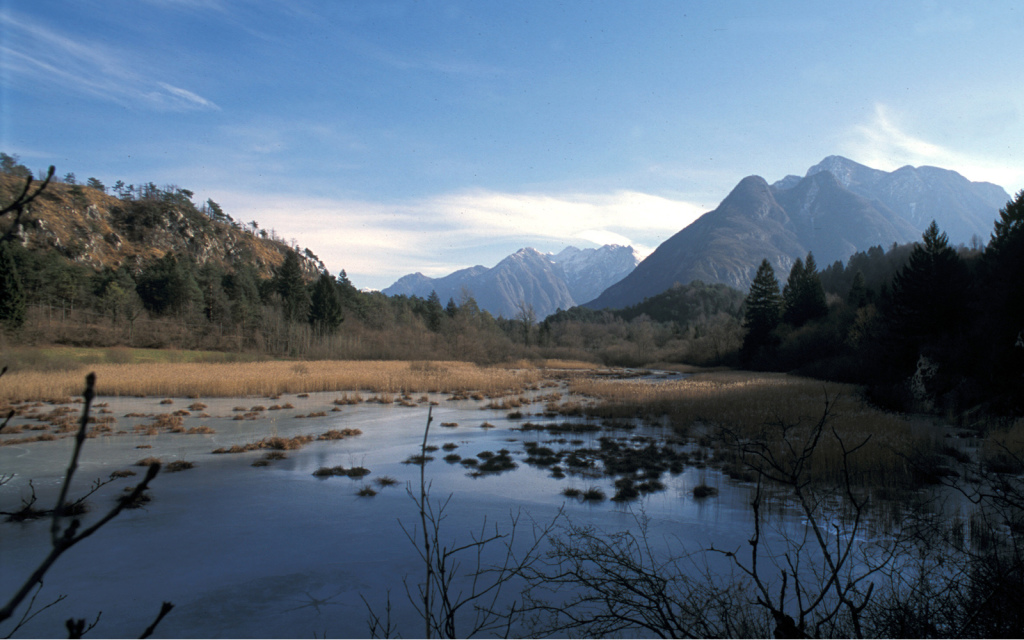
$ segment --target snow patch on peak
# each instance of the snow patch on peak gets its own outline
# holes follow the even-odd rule
[[[853,175],[855,168],[855,163],[841,156],[828,156],[819,163],[809,168],[805,177],[809,177],[818,173],[827,172],[832,174],[843,186],[848,188],[853,181]]]

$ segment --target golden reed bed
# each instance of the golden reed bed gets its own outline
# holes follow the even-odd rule
[[[538,368],[516,369],[500,367],[481,367],[471,363],[456,362],[344,361],[266,361],[247,363],[167,363],[97,364],[89,368],[97,374],[98,395],[115,396],[229,397],[268,396],[289,393],[328,391],[367,391],[387,393],[461,392],[478,391],[487,394],[517,393],[542,379],[543,373]],[[84,370],[37,372],[9,372],[0,379],[0,400],[53,400],[80,395],[84,386]]]
[[[601,401],[597,412],[608,417],[666,416],[677,430],[685,434],[696,426],[709,435],[724,430],[725,439],[760,440],[772,443],[780,458],[784,458],[781,424],[789,425],[797,442],[801,442],[811,428],[821,419],[827,398],[830,404],[826,433],[811,462],[810,475],[815,478],[838,482],[843,469],[842,447],[835,435],[849,448],[870,439],[849,463],[848,468],[856,484],[893,485],[908,482],[913,472],[907,456],[935,450],[944,433],[925,417],[912,418],[874,408],[863,400],[857,387],[777,373],[758,373],[742,371],[701,372],[684,380],[652,384],[636,381],[618,381],[578,378],[569,386],[572,392],[593,397]]]

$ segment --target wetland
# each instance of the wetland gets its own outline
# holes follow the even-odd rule
[[[912,499],[899,490],[920,472],[894,449],[933,451],[949,444],[931,420],[875,412],[858,400],[854,390],[783,376],[723,372],[659,372],[563,367],[464,371],[464,384],[447,379],[456,368],[444,363],[394,363],[383,384],[307,390],[282,380],[268,394],[239,396],[105,395],[97,397],[70,495],[85,495],[97,480],[111,480],[82,501],[85,525],[106,511],[158,461],[163,469],[139,501],[59,560],[47,574],[37,602],[63,599],[18,629],[18,636],[63,636],[65,620],[102,614],[96,630],[106,637],[134,636],[147,626],[164,600],[176,604],[154,635],[166,637],[293,637],[312,634],[345,637],[370,636],[370,618],[388,612],[392,634],[424,635],[416,594],[424,581],[418,537],[424,529],[416,498],[423,487],[437,519],[436,542],[448,549],[499,534],[501,544],[483,549],[484,566],[500,563],[508,550],[537,557],[488,606],[497,610],[532,603],[534,616],[513,621],[503,630],[514,635],[587,631],[550,618],[551,602],[581,604],[579,583],[547,594],[558,581],[537,567],[572,561],[575,550],[625,534],[644,541],[654,557],[688,558],[679,578],[735,575],[734,554],[749,553],[752,531],[763,533],[763,550],[778,554],[816,530],[800,500],[759,478],[755,449],[729,446],[781,421],[805,437],[821,414],[822,396],[832,403],[839,444],[826,437],[807,466],[805,491],[833,483],[840,472],[855,478],[853,504],[889,504],[885,507],[852,512],[841,487],[819,490],[832,501],[811,510],[839,540],[863,542],[863,557],[880,557]],[[61,387],[44,401],[7,396],[15,416],[0,435],[0,511],[9,514],[0,525],[0,594],[13,592],[50,548],[49,517],[15,517],[54,502],[74,447],[74,422],[82,406]],[[768,610],[756,611],[731,633],[772,633]],[[844,463],[848,451],[868,429],[874,433],[856,464]],[[475,565],[467,560],[453,584],[460,589],[471,582]],[[315,378],[315,363],[288,369],[299,378]],[[651,627],[620,628],[629,635],[651,635]],[[945,506],[941,516],[950,522],[966,516]],[[747,575],[724,581],[756,589]],[[866,565],[843,569],[859,580]],[[500,382],[480,384],[491,373]],[[809,549],[805,562],[821,558]]]

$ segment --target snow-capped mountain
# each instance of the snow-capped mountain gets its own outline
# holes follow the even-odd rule
[[[887,173],[839,156],[831,156],[811,167],[803,178],[791,175],[770,185],[760,176],[745,177],[714,211],[708,212],[660,245],[631,274],[585,305],[594,308],[625,308],[664,291],[676,283],[687,284],[698,279],[708,283],[721,282],[745,291],[763,257],[770,261],[781,279],[785,278],[795,259],[812,251],[821,268],[875,246],[918,241],[927,225],[934,219],[953,243],[969,243],[975,235],[987,241],[999,210],[1010,198],[999,185],[971,181],[954,171],[933,167],[905,167]]]
[[[426,298],[434,290],[444,304],[449,298],[459,303],[466,294],[473,296],[480,308],[496,316],[515,317],[525,304],[532,307],[537,318],[541,319],[560,309],[568,309],[594,297],[609,286],[625,277],[640,261],[632,246],[606,245],[598,248],[580,249],[570,246],[556,254],[544,254],[532,248],[524,248],[508,256],[492,268],[477,266],[457,271],[443,278],[430,278],[420,273],[404,276],[382,292],[388,295],[414,295]]]

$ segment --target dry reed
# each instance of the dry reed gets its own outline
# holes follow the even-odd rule
[[[248,363],[167,363],[95,364],[98,394],[108,396],[213,397],[274,396],[290,393],[342,391],[400,394],[440,392],[481,392],[489,394],[517,394],[541,379],[544,373],[534,368],[518,370],[501,367],[483,367],[463,362],[441,362],[415,366],[399,361],[314,361],[297,365],[286,360]],[[0,391],[0,402],[29,398],[43,400],[61,399],[81,392],[81,373],[77,371],[16,371],[7,373]]]
[[[913,480],[913,470],[906,458],[915,452],[930,451],[939,445],[941,435],[933,425],[873,408],[861,399],[855,387],[780,374],[727,371],[703,373],[684,380],[657,383],[623,380],[600,380],[577,378],[571,384],[571,391],[603,401],[599,406],[587,408],[587,413],[609,418],[666,417],[679,432],[688,433],[694,428],[707,433],[726,433],[730,441],[759,439],[775,446],[781,446],[782,424],[791,427],[790,435],[799,439],[821,418],[827,397],[831,404],[826,434],[814,455],[809,472],[816,481],[840,482],[843,470],[842,449],[832,434],[833,427],[849,449],[870,437],[869,443],[850,460],[851,476],[855,483],[874,486],[908,486]]]

